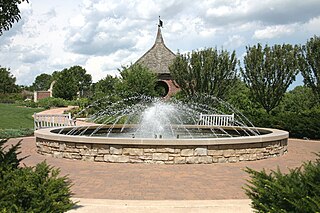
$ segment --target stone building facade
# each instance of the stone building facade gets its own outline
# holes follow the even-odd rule
[[[165,44],[162,35],[160,25],[158,28],[156,39],[154,45],[139,59],[135,62],[145,66],[158,75],[158,79],[157,86],[162,87],[165,91],[164,96],[169,97],[174,94],[178,92],[180,88],[172,78],[169,69],[169,65],[172,63],[176,56]]]

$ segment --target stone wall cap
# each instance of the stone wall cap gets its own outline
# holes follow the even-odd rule
[[[91,136],[93,137],[84,136],[66,135],[54,133],[51,131],[61,127],[56,127],[54,128],[49,128],[36,130],[34,133],[35,137],[54,141],[73,142],[78,143],[101,144],[113,144],[144,145],[155,145],[159,146],[163,145],[170,146],[170,145],[174,146],[181,145],[181,146],[188,145],[220,145],[252,143],[267,142],[286,139],[289,137],[289,133],[286,131],[276,129],[264,128],[255,128],[260,131],[269,132],[269,133],[263,135],[251,136],[233,137],[227,138],[207,138],[185,139],[163,139],[141,138],[125,138],[99,137]],[[89,128],[94,128],[98,126],[92,126]]]

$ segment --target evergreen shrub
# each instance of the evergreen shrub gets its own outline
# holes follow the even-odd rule
[[[18,159],[17,155],[21,153],[17,151],[20,147],[20,142],[10,148],[3,145],[8,141],[6,140],[0,140],[0,212],[32,212],[36,213],[49,212],[64,212],[71,209],[75,204],[70,200],[71,196],[71,191],[70,189],[71,183],[68,177],[59,177],[60,170],[52,168],[44,162],[38,164],[34,167],[20,167],[19,165],[23,158]]]
[[[245,169],[248,174],[249,173],[251,178],[245,188],[245,192],[251,200],[253,208],[259,212],[272,212],[276,213],[281,212],[302,212],[306,213],[311,212],[320,212],[320,155],[318,154],[318,159],[314,162],[309,161],[305,163],[300,167],[295,169],[291,169],[288,174],[284,174],[279,170],[268,173],[264,170],[259,172],[249,168]]]

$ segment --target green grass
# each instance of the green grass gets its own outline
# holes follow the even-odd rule
[[[32,115],[36,112],[39,112],[44,110],[40,108],[30,108],[14,105],[16,104],[4,104],[0,103],[0,129],[32,129],[34,128],[34,124]]]

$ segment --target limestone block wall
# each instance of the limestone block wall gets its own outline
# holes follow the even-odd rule
[[[201,164],[224,163],[234,163],[242,161],[251,161],[280,156],[287,152],[287,139],[278,140],[270,142],[264,142],[237,144],[225,144],[201,146],[189,145],[185,145],[181,146],[177,145],[172,146],[150,145],[118,145],[108,144],[86,143],[65,142],[57,141],[51,141],[47,139],[37,138],[36,142],[38,153],[45,155],[50,155],[56,158],[61,158],[112,163],[141,163],[164,164]]]

